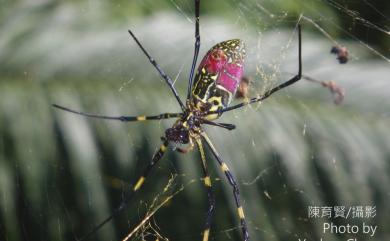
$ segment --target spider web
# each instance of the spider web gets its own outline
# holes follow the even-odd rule
[[[200,56],[216,43],[229,38],[244,38],[247,43],[248,55],[246,70],[251,79],[250,96],[259,96],[269,89],[294,75],[297,71],[297,38],[296,25],[301,24],[304,30],[303,49],[304,75],[319,81],[333,80],[342,84],[351,81],[362,82],[363,80],[354,80],[357,75],[349,76],[351,69],[356,70],[359,63],[366,62],[367,56],[371,56],[383,68],[388,68],[390,61],[388,57],[389,53],[372,44],[370,38],[363,38],[354,34],[354,28],[363,28],[368,32],[373,32],[388,40],[390,33],[388,29],[389,19],[371,1],[364,1],[364,5],[368,8],[370,13],[378,16],[383,20],[374,22],[363,16],[347,2],[340,3],[333,1],[302,1],[299,9],[295,11],[274,8],[273,2],[261,1],[230,1],[231,11],[227,22],[220,22],[213,17],[201,17],[201,27],[202,49]],[[236,129],[247,140],[240,144],[245,146],[237,153],[232,153],[231,148],[236,145],[234,136],[219,130],[208,130],[215,136],[225,158],[232,161],[233,170],[239,173],[238,178],[244,198],[244,206],[249,206],[248,224],[250,228],[253,240],[295,240],[300,237],[304,237],[308,240],[317,240],[321,233],[318,223],[312,225],[318,230],[311,235],[293,226],[291,222],[303,223],[308,222],[306,209],[308,205],[325,205],[336,204],[318,194],[319,179],[311,178],[317,185],[307,185],[306,176],[310,176],[309,165],[303,158],[312,161],[323,158],[328,162],[326,167],[330,174],[340,168],[338,153],[319,153],[296,144],[297,148],[289,147],[290,143],[280,140],[282,133],[295,128],[291,127],[282,128],[284,121],[274,125],[273,133],[279,131],[280,136],[274,134],[264,135],[261,139],[254,135],[267,133],[267,130],[255,131],[256,126],[242,119],[244,114],[251,115],[250,120],[259,119],[257,112],[262,112],[267,116],[261,118],[259,123],[270,125],[274,113],[281,118],[294,118],[293,123],[301,127],[300,132],[290,134],[290,141],[294,135],[299,135],[311,142],[317,133],[313,115],[313,105],[320,109],[323,104],[324,111],[333,111],[332,98],[327,89],[317,85],[312,86],[307,82],[299,85],[305,90],[297,93],[314,91],[318,102],[309,104],[292,96],[296,91],[286,91],[287,99],[267,100],[274,106],[264,110],[266,103],[259,103],[234,112],[224,119],[229,123],[235,122],[244,127]],[[267,207],[281,208],[288,198],[301,200],[303,204],[293,217],[288,211],[283,215],[283,210],[265,224],[258,220],[273,214],[264,214],[266,210],[254,207],[258,203]],[[231,222],[230,226],[218,227],[212,231],[211,240],[236,240],[241,227]],[[257,167],[257,174],[240,167],[252,153],[273,153],[270,161]],[[185,1],[170,0],[183,20],[194,25],[192,4]],[[347,47],[350,57],[347,70],[343,69],[334,56],[329,53],[332,46]],[[337,16],[327,16],[326,12],[316,8],[316,4],[323,4],[343,18],[349,18],[352,26],[342,26]],[[231,212],[236,212],[228,184],[221,184]],[[292,110],[276,106],[285,104],[292,101],[303,117],[299,119],[296,114],[286,113]],[[188,72],[182,63],[175,79],[185,80]],[[197,232],[176,236],[172,239],[186,240],[196,236]],[[193,169],[193,165],[184,164],[180,173],[187,175]],[[326,136],[324,142],[340,143],[331,136]],[[368,75],[378,77],[380,82],[384,77],[371,71]],[[193,178],[188,183],[201,183],[201,180]],[[275,230],[269,227],[276,223],[281,226]],[[259,162],[263,161],[261,156],[251,157]],[[223,177],[212,180],[224,182]],[[245,193],[250,197],[251,201],[245,200]],[[307,158],[305,154],[312,152],[311,157]],[[256,191],[259,195],[249,195]],[[215,171],[214,175],[222,174]],[[308,98],[312,96],[303,94]],[[314,64],[309,62],[314,59]],[[327,118],[332,117],[332,112]],[[234,163],[239,160],[239,164]]]
[[[375,31],[384,38],[389,38],[385,13],[381,13],[372,3],[364,0],[364,4],[376,14],[383,18],[382,24],[374,23],[362,16],[345,2],[341,4],[333,1],[304,1],[295,12],[282,9],[275,9],[269,1],[250,1],[246,2],[232,1],[229,21],[221,22],[215,17],[208,16],[201,19],[202,54],[215,43],[230,38],[244,38],[248,49],[247,72],[251,79],[250,96],[257,96],[284,80],[288,79],[297,72],[297,39],[296,26],[300,23],[304,28],[303,49],[304,74],[321,81],[332,80],[343,83],[347,83],[345,76],[349,74],[329,52],[332,46],[347,46],[350,56],[349,65],[356,65],[366,61],[367,55],[373,56],[384,67],[389,64],[388,53],[371,45],[370,39],[364,39],[354,34],[353,29],[342,26],[336,16],[326,16],[323,11],[316,9],[314,3],[325,5],[345,18],[349,18],[354,28],[363,27],[370,31]],[[296,143],[287,151],[289,143],[279,139],[285,132],[296,132],[296,125],[301,126],[300,133],[290,133],[286,136],[300,135],[310,143],[316,134],[314,120],[319,118],[312,116],[312,108],[324,108],[324,112],[333,111],[331,95],[319,85],[299,84],[305,90],[301,92],[316,91],[319,103],[307,103],[294,97],[295,91],[286,91],[287,100],[277,98],[271,110],[260,103],[235,112],[224,118],[233,123],[238,121],[243,127],[236,130],[247,139],[239,154],[228,151],[234,146],[235,136],[220,130],[209,130],[217,139],[216,143],[222,150],[223,156],[235,167],[231,169],[237,172],[246,206],[255,206],[258,201],[267,207],[274,206],[279,209],[288,198],[298,199],[305,203],[292,218],[286,209],[276,215],[275,219],[264,223],[256,219],[258,215],[265,216],[265,210],[249,211],[248,222],[255,241],[264,236],[268,240],[277,240],[282,237],[287,240],[305,237],[309,240],[316,240],[322,232],[308,234],[287,223],[292,220],[307,222],[307,205],[330,205],[323,196],[328,193],[319,193],[317,185],[308,185],[305,176],[310,175],[310,165],[303,160],[312,161],[323,158],[328,162],[327,170],[332,174],[338,167],[338,153],[314,153],[308,158],[304,155],[311,151]],[[273,115],[288,119],[293,118],[294,124],[289,126],[285,122],[274,123],[273,133],[264,134],[264,130],[255,133],[243,129],[252,124],[241,119],[259,120],[258,112],[263,112],[259,123],[267,125],[275,121]],[[183,21],[190,23],[184,31],[191,32],[191,27],[194,23],[192,5],[186,1],[172,1],[171,2]],[[211,239],[235,239],[241,228],[233,223],[213,230]],[[233,160],[239,160],[241,166],[247,160],[264,161],[260,153],[273,153],[270,161],[258,166],[258,173],[249,172],[235,164]],[[276,105],[284,105],[286,101],[295,103],[303,117],[299,118],[289,110]],[[231,212],[235,212],[234,206],[228,185],[221,184]],[[187,163],[180,168],[179,174],[192,176],[194,166]],[[186,64],[181,64],[174,81],[186,79]],[[186,239],[191,236],[201,235],[198,231],[182,235],[174,235],[174,239]],[[340,143],[331,136],[321,136],[327,142]],[[192,178],[188,183],[201,183],[200,178]],[[362,82],[354,75],[349,81]],[[280,229],[271,228],[273,222],[279,225]],[[256,134],[263,134],[264,139],[255,137]],[[253,161],[249,161],[247,165],[254,165]],[[247,201],[245,195],[254,201]],[[280,231],[284,234],[274,235]],[[311,60],[318,65],[310,64]],[[166,129],[165,124],[160,131]],[[311,178],[314,183],[317,178]],[[319,46],[315,50],[313,45]],[[214,175],[221,174],[214,171]],[[307,34],[306,29],[312,32]],[[242,117],[247,114],[251,117]],[[179,89],[181,83],[177,82]],[[326,117],[331,118],[332,113]],[[338,34],[332,33],[338,30]],[[217,177],[217,181],[223,181]],[[252,125],[251,129],[257,127]]]

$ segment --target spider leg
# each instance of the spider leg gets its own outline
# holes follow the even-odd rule
[[[209,138],[206,133],[202,132],[202,136],[211,150],[211,151],[213,155],[217,160],[220,166],[222,171],[224,172],[229,183],[232,186],[233,190],[233,194],[235,199],[235,203],[237,208],[238,215],[240,219],[241,227],[243,235],[244,241],[249,241],[249,235],[246,221],[243,208],[241,205],[240,200],[240,196],[238,184],[230,171],[226,163],[223,161]]]
[[[207,189],[208,201],[209,206],[208,209],[205,226],[204,228],[203,237],[202,241],[208,241],[210,232],[210,228],[213,215],[215,208],[215,201],[214,196],[212,190],[212,186],[210,177],[208,173],[205,154],[202,142],[200,138],[197,138],[196,141],[199,151],[202,164],[202,167],[204,175],[204,184]]]
[[[152,159],[151,161],[146,168],[143,173],[134,184],[132,188],[128,191],[126,192],[124,197],[122,201],[118,207],[112,212],[112,214],[99,224],[95,226],[92,230],[83,237],[77,241],[84,241],[105,225],[108,222],[112,219],[117,215],[118,215],[120,211],[127,207],[128,204],[140,188],[141,188],[150,172],[153,168],[159,161],[162,157],[166,151],[168,146],[168,141],[164,141],[161,145],[158,151],[154,154]]]
[[[174,95],[176,99],[180,105],[183,111],[186,109],[177,92],[174,86],[173,87],[173,82],[172,80],[163,70],[157,63],[149,54],[136,37],[131,30],[128,30],[129,33],[135,41],[142,51],[147,57],[153,66],[156,68],[160,75],[166,82],[170,88]]]
[[[224,128],[228,130],[233,130],[237,127],[233,124],[225,123],[220,123],[209,121],[205,119],[204,119],[201,121],[205,124],[219,127]]]
[[[76,111],[53,103],[53,107],[69,112],[80,115],[88,117],[95,118],[113,120],[118,120],[124,122],[140,121],[151,120],[156,120],[172,118],[179,117],[183,115],[180,113],[165,113],[157,115],[151,116],[143,116],[145,115],[137,116],[109,116],[93,114]]]
[[[299,44],[298,49],[298,63],[299,65],[298,74],[289,80],[273,88],[265,93],[261,96],[253,98],[239,104],[234,105],[223,109],[218,111],[214,111],[206,114],[213,114],[217,113],[220,114],[251,104],[261,101],[269,97],[274,93],[284,88],[293,84],[298,81],[302,78],[302,60],[301,51],[302,47],[301,30],[301,26],[299,23],[298,28],[298,40]]]
[[[193,78],[197,60],[199,54],[200,44],[199,22],[200,2],[200,0],[195,0],[195,46],[193,60],[189,78],[188,88],[187,95],[187,102],[189,101],[191,97],[192,85]]]

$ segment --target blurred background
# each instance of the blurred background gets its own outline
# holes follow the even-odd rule
[[[51,108],[52,102],[85,112],[111,115],[150,115],[180,110],[166,85],[127,33],[127,29],[132,29],[144,46],[173,79],[180,94],[184,97],[193,54],[194,34],[194,8],[192,0],[131,0],[105,1],[3,0],[0,6],[0,240],[76,240],[105,218],[120,203],[125,191],[141,173],[158,147],[165,129],[172,125],[174,120],[127,123],[90,119]],[[295,29],[300,14],[303,31],[303,73],[318,80],[335,81],[345,89],[346,97],[342,105],[334,105],[331,94],[326,88],[303,80],[262,103],[224,114],[220,122],[237,124],[237,129],[233,131],[209,127],[205,128],[221,155],[229,165],[241,188],[242,199],[252,240],[320,240],[321,236],[325,241],[354,239],[361,240],[389,240],[390,160],[390,60],[390,2],[385,0],[343,1],[297,0],[216,0],[201,2],[201,58],[215,43],[232,38],[244,39],[247,47],[246,75],[251,79],[250,95],[255,96],[292,77],[297,71],[297,37]],[[196,151],[186,155],[170,151],[153,173],[140,193],[119,216],[105,226],[90,240],[122,240],[141,220],[167,197],[173,195],[137,233],[129,240],[201,240],[207,205],[207,197],[201,179],[200,162]],[[231,189],[211,155],[207,152],[216,199],[216,209],[210,240],[242,240]],[[377,211],[375,218],[308,218],[308,206],[375,206]],[[361,233],[354,235],[323,234],[323,223],[332,221],[337,224],[379,225],[374,238]],[[341,66],[329,50],[337,43],[348,48],[351,60]]]

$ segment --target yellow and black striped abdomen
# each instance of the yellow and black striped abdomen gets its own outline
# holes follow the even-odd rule
[[[216,80],[218,77],[218,73],[214,74],[209,73],[204,70],[202,74],[197,73],[197,80],[194,84],[192,95],[194,105],[197,109],[202,110],[215,111],[227,107],[232,97],[232,94],[221,86],[217,84]],[[216,119],[218,115],[211,115],[206,119]]]

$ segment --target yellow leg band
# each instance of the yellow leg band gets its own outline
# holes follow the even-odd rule
[[[208,176],[204,178],[204,182],[205,186],[210,187],[211,187],[211,180],[209,176]]]
[[[221,165],[221,169],[225,172],[229,171],[229,169],[227,165],[225,165],[227,164],[223,162]]]
[[[140,188],[143,184],[145,180],[145,177],[141,176],[134,187],[134,189],[132,190],[137,191],[139,188],[140,190]]]
[[[146,120],[146,116],[138,116],[137,119],[139,121],[145,121]]]
[[[210,229],[206,229],[203,234],[203,240],[201,241],[208,241],[209,237]]]
[[[238,210],[238,214],[240,218],[240,219],[244,219],[245,217],[244,212],[242,207],[240,207],[236,210]]]
[[[164,145],[161,145],[160,148],[161,152],[165,152],[167,149],[168,148]]]

